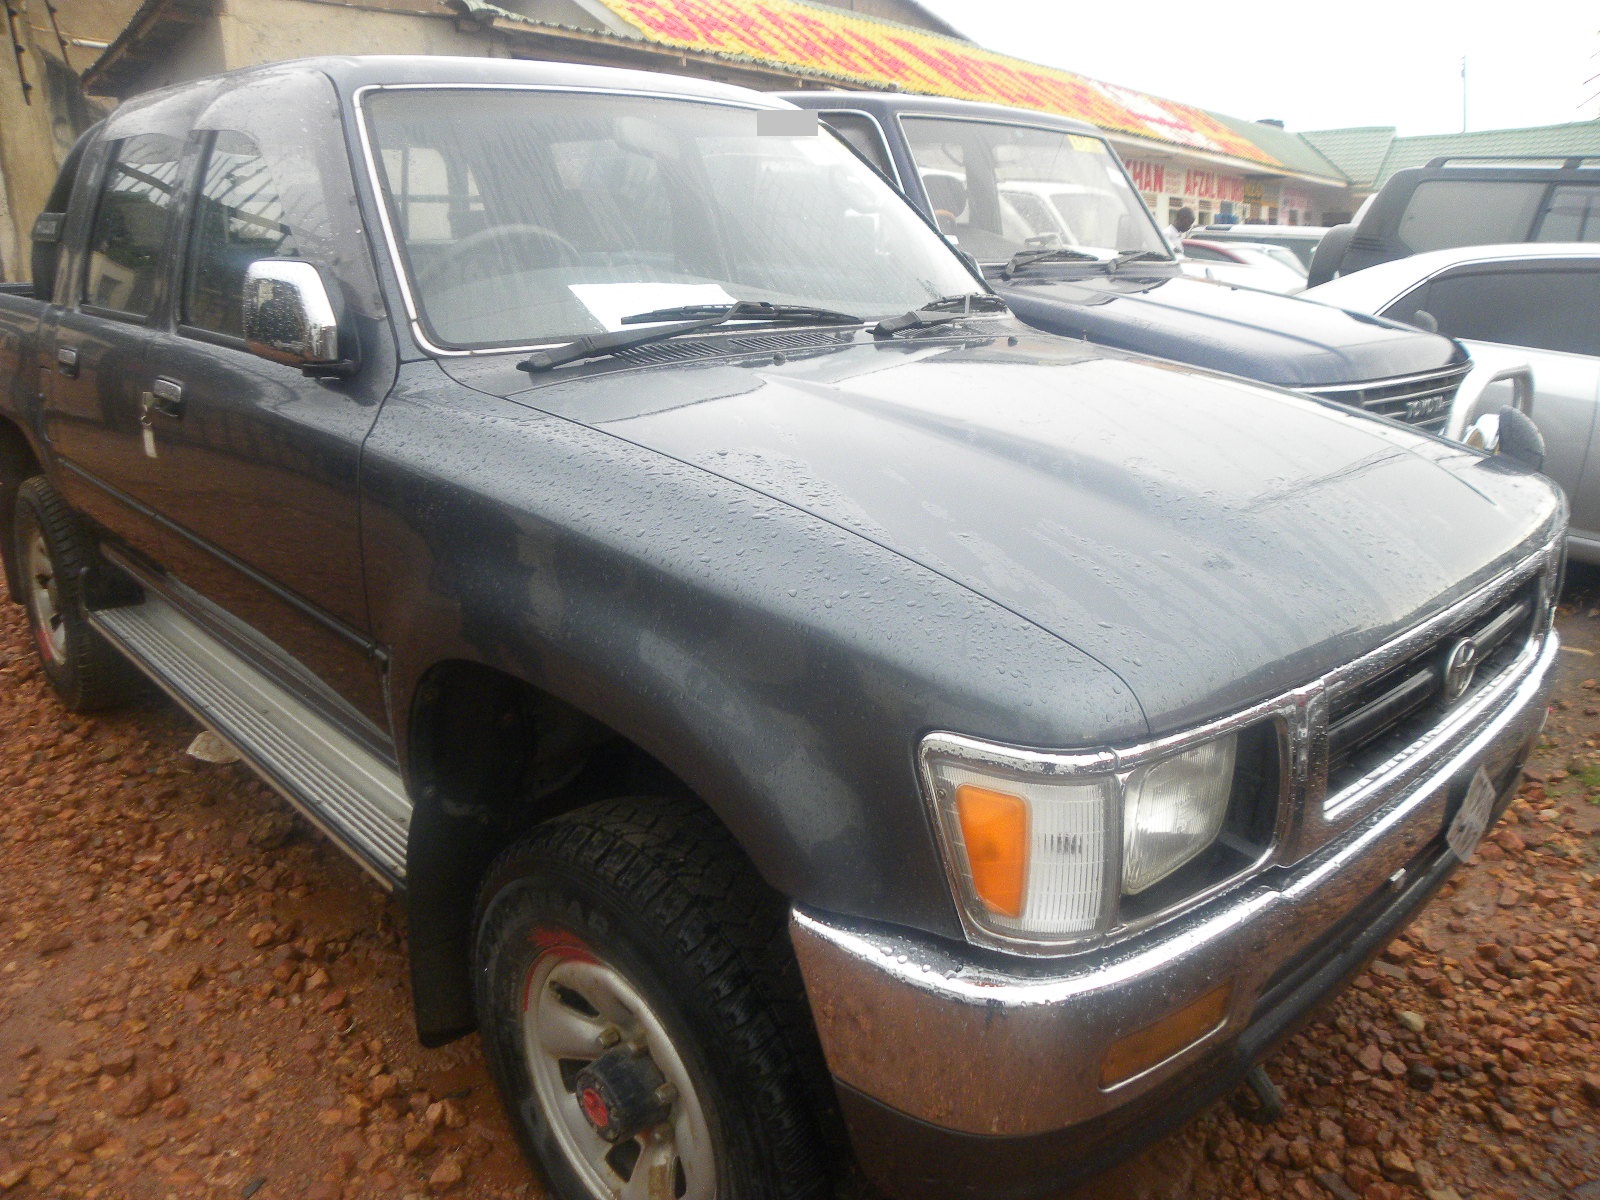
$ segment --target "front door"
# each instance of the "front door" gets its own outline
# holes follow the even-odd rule
[[[256,260],[307,255],[268,162],[252,139],[239,131],[219,130],[202,134],[201,165],[172,308],[174,320],[152,339],[147,398],[149,500],[175,526],[165,555],[169,569],[192,588],[283,648],[379,728],[386,724],[380,673],[369,639],[361,554],[357,484],[360,450],[379,406],[370,370],[359,383],[315,379],[247,351],[243,337],[243,285],[246,268]]]

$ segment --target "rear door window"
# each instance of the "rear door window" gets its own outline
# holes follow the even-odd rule
[[[148,134],[124,139],[115,145],[101,190],[88,245],[89,250],[82,302],[100,308],[141,318],[150,316],[154,308],[182,157],[182,142],[166,135]]]
[[[1499,182],[1439,180],[1421,182],[1416,188],[1399,225],[1398,238],[1412,252],[1464,246],[1522,242],[1528,240],[1546,191],[1545,183],[1508,181]]]
[[[1464,268],[1441,274],[1388,309],[1383,315],[1416,325],[1419,309],[1433,316],[1441,333],[1454,337],[1572,353],[1600,355],[1600,267],[1548,264]]]

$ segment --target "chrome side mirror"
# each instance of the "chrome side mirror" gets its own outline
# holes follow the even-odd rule
[[[356,365],[353,355],[342,354],[339,315],[332,296],[318,268],[310,262],[288,259],[261,259],[247,266],[243,287],[243,331],[248,350],[262,357],[300,369],[309,375],[340,375],[352,373]]]
[[[1498,413],[1486,413],[1479,416],[1465,432],[1460,440],[1469,447],[1494,454],[1499,448],[1499,432],[1500,418]]]

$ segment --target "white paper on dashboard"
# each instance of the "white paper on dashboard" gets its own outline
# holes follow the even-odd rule
[[[622,325],[622,318],[635,314],[684,305],[713,305],[734,303],[734,298],[717,284],[684,284],[652,282],[569,285],[571,292],[608,331],[639,327]]]

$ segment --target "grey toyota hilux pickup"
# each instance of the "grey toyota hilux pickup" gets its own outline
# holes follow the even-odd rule
[[[925,218],[832,135],[801,132],[784,102],[709,83],[564,65],[482,60],[349,58],[276,64],[130,100],[79,142],[35,231],[33,283],[0,291],[0,513],[10,594],[25,605],[45,672],[69,707],[114,704],[138,668],[223,739],[406,905],[416,1027],[429,1045],[478,1029],[519,1139],[566,1200],[755,1200],[823,1195],[847,1145],[870,1177],[900,1198],[1042,1196],[1169,1128],[1239,1080],[1408,921],[1509,801],[1544,714],[1565,513],[1557,490],[1529,469],[1336,404],[1039,333],[1016,321]]]

